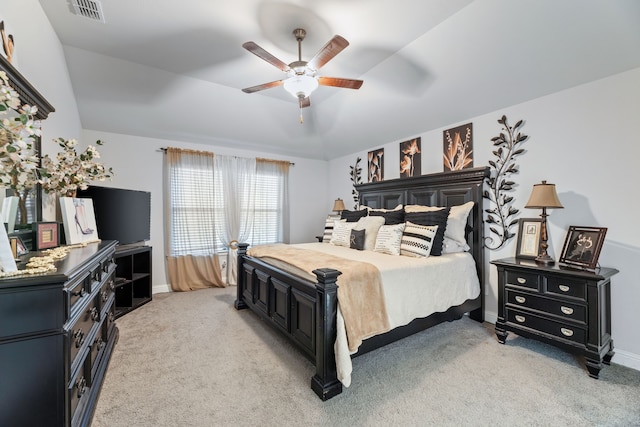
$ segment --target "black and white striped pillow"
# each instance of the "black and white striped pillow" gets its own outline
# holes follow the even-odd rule
[[[428,257],[430,254],[438,227],[437,225],[420,225],[409,222],[406,222],[400,246],[400,254],[402,255],[414,257]]]
[[[325,224],[323,236],[322,241],[324,243],[329,243],[331,239],[333,233],[334,223],[335,220],[340,220],[340,215],[328,215]]]

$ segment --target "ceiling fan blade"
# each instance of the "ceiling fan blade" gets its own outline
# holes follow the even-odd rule
[[[299,101],[300,108],[303,108],[310,107],[310,97],[305,97],[307,98],[300,98]]]
[[[349,79],[344,78],[324,77],[319,77],[318,80],[319,85],[339,87],[346,88],[355,89],[359,89],[363,83],[363,80]]]
[[[278,86],[281,86],[284,82],[284,80],[277,80],[279,81],[275,81],[267,83],[242,89],[243,92],[248,93],[252,93],[263,90]]]
[[[308,62],[307,66],[313,70],[318,70],[349,45],[348,41],[339,35],[335,35],[327,44],[320,49],[312,59]]]
[[[281,70],[287,73],[290,69],[289,65],[285,63],[268,52],[255,43],[251,41],[242,44],[245,49],[252,53]]]

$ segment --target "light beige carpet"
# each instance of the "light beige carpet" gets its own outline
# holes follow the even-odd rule
[[[441,325],[355,359],[352,386],[328,402],[320,402],[309,386],[314,367],[295,349],[248,310],[236,311],[233,307],[236,287],[180,293],[154,295],[152,302],[118,319],[120,334],[94,416],[94,427],[143,426],[433,426],[640,426],[640,372],[614,364],[603,369],[597,381],[588,376],[582,358],[538,342],[511,335],[505,346],[498,343],[492,329],[465,318]]]

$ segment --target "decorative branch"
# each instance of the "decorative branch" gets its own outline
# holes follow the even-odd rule
[[[359,164],[362,158],[358,157],[354,165],[350,167],[350,179],[353,185],[352,194],[355,203],[354,208],[355,211],[358,207],[359,199],[359,194],[355,187],[357,185],[362,183],[361,174],[362,170]]]
[[[520,129],[524,120],[520,120],[512,127],[508,125],[507,119],[504,115],[497,122],[502,125],[502,131],[499,136],[492,138],[493,145],[498,148],[492,153],[497,157],[496,161],[489,161],[490,168],[490,175],[487,179],[489,190],[484,190],[483,197],[489,200],[494,207],[485,209],[487,216],[486,221],[490,226],[491,235],[485,238],[485,247],[491,250],[496,250],[502,247],[507,241],[516,235],[509,229],[519,221],[513,217],[520,211],[512,206],[514,198],[505,193],[513,190],[514,182],[508,178],[513,174],[518,173],[519,169],[515,162],[516,157],[527,151],[519,147],[529,137],[521,133]]]

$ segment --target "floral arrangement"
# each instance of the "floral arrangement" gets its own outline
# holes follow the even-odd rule
[[[0,71],[0,186],[12,189],[16,195],[25,196],[27,191],[34,187],[37,182],[35,172],[38,165],[38,158],[33,149],[33,141],[41,135],[40,121],[33,119],[38,110],[36,106],[21,105],[18,93],[9,84],[8,77],[4,71]]]
[[[71,139],[58,138],[57,142],[62,149],[56,156],[57,163],[46,154],[42,159],[42,165],[39,182],[46,193],[56,193],[65,196],[73,197],[78,189],[86,189],[91,181],[104,181],[113,177],[113,168],[107,168],[101,163],[95,160],[100,158],[100,154],[95,146],[90,145],[79,155],[76,150],[77,140]],[[98,140],[95,145],[103,145],[102,141]]]

